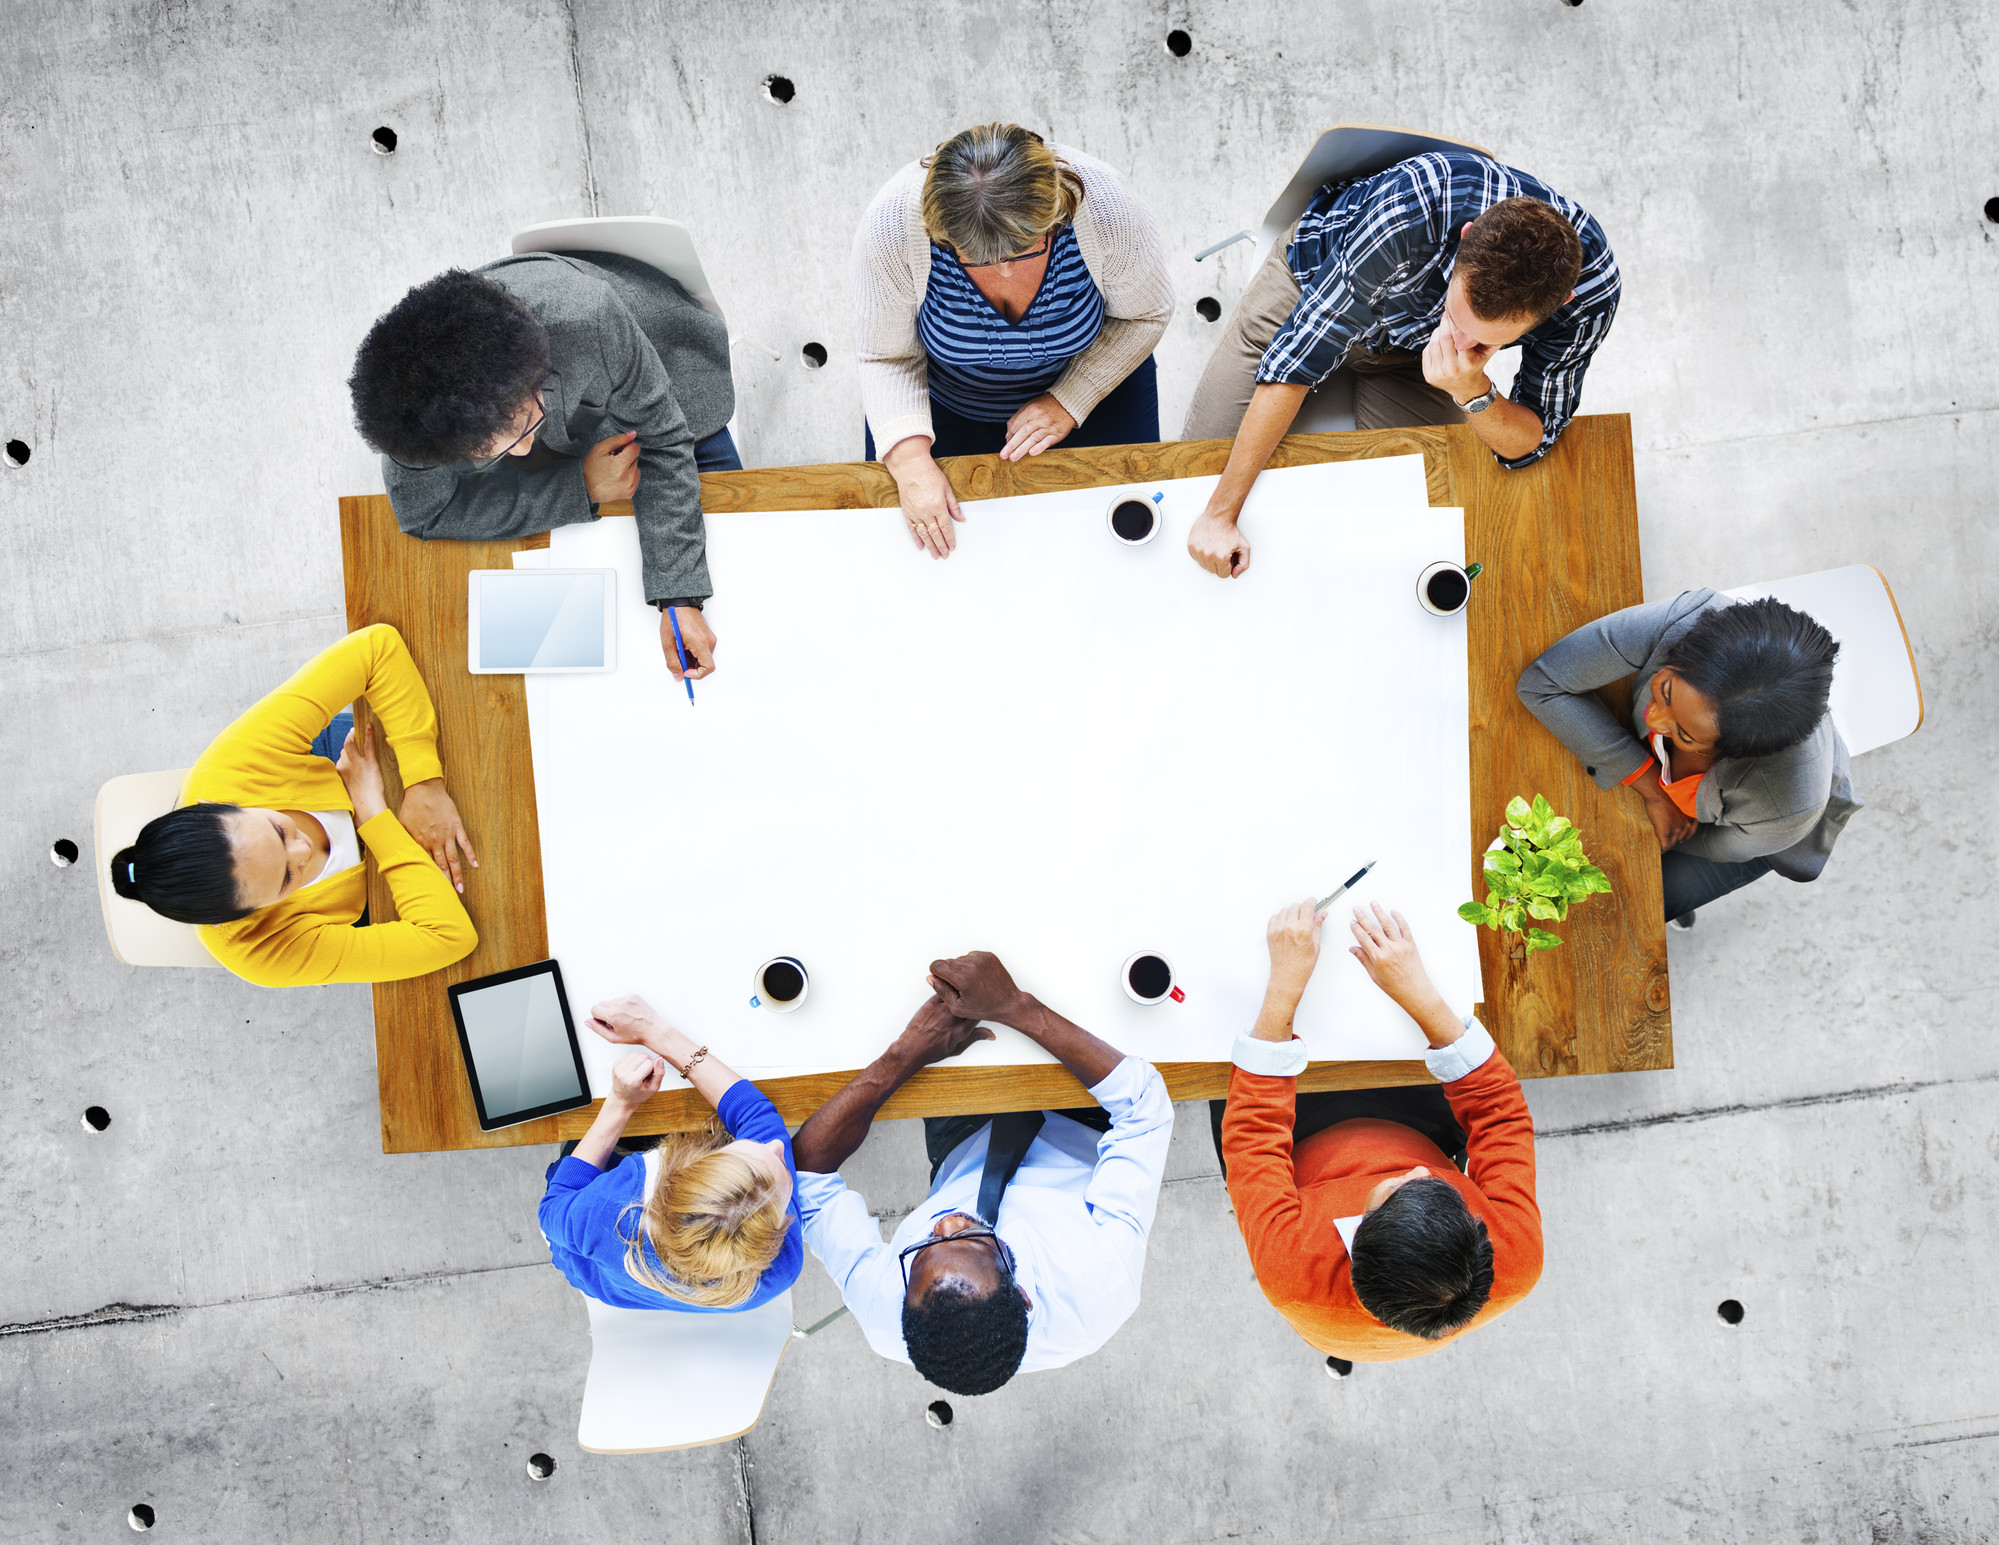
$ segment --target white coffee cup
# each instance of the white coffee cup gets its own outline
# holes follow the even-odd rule
[[[1161,505],[1163,494],[1146,495],[1141,492],[1127,491],[1112,499],[1106,509],[1107,525],[1115,539],[1124,545],[1134,546],[1145,545],[1156,537],[1163,523]],[[1118,511],[1128,505],[1136,506],[1144,511],[1149,523],[1142,535],[1128,536],[1118,528]],[[1136,517],[1127,516],[1128,526],[1137,527]]]
[[[758,967],[753,977],[753,991],[750,1004],[774,1013],[788,1013],[799,1007],[809,994],[809,972],[795,956],[773,957]],[[774,998],[766,984],[767,974],[775,967],[783,967],[795,972],[798,978],[798,991],[789,999]]]
[[[1440,617],[1448,617],[1463,611],[1469,600],[1471,582],[1482,570],[1480,565],[1473,565],[1468,569],[1447,559],[1430,564],[1418,576],[1416,591],[1418,602],[1425,611]],[[1455,589],[1460,592],[1455,605],[1446,605],[1431,593],[1432,584],[1440,580],[1445,593],[1443,600],[1449,600],[1449,591]]]

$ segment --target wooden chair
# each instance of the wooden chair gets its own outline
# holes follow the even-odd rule
[[[187,768],[114,777],[101,787],[96,800],[94,822],[94,856],[101,907],[111,949],[118,961],[137,966],[217,967],[220,963],[207,950],[196,927],[164,918],[141,903],[118,896],[111,885],[111,856],[134,841],[145,823],[175,807],[187,773]]]
[[[755,1308],[732,1314],[698,1314],[614,1307],[586,1297],[592,1340],[592,1354],[583,1397],[577,1442],[585,1451],[606,1454],[644,1453],[711,1445],[741,1436],[756,1425],[783,1352],[790,1341],[806,1339],[846,1313],[844,1306],[807,1329],[792,1328],[790,1292]]]
[[[1325,129],[1266,213],[1258,232],[1243,231],[1229,241],[1254,239],[1256,244],[1250,272],[1255,274],[1270,251],[1321,188],[1329,183],[1371,175],[1410,157],[1427,152],[1460,149],[1491,157],[1492,153],[1470,142],[1389,126],[1344,124]],[[1356,429],[1353,375],[1341,367],[1309,394],[1293,424],[1293,433],[1344,431]],[[1202,258],[1230,243],[1224,242],[1203,251]]]
[[[1904,623],[1885,575],[1872,565],[1858,564],[1726,591],[1740,601],[1770,596],[1813,617],[1830,631],[1841,645],[1830,695],[1830,711],[1850,754],[1855,756],[1913,734],[1923,722],[1924,706],[1916,664]]]

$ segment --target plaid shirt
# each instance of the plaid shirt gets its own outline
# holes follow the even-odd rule
[[[1421,353],[1440,321],[1463,225],[1505,198],[1523,194],[1546,202],[1575,226],[1584,262],[1573,297],[1518,341],[1523,354],[1510,396],[1542,419],[1543,439],[1529,454],[1501,465],[1523,468],[1547,454],[1576,410],[1588,361],[1611,327],[1621,288],[1621,275],[1595,218],[1532,177],[1467,151],[1418,155],[1368,178],[1326,186],[1306,209],[1287,254],[1288,266],[1304,294],[1261,357],[1257,382],[1317,385],[1353,351]]]

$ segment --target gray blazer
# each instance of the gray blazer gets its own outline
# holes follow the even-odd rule
[[[423,539],[493,540],[520,536],[597,518],[582,477],[581,458],[597,441],[631,429],[639,434],[640,483],[634,497],[647,601],[704,599],[713,593],[705,560],[705,534],[693,446],[726,425],[734,407],[726,328],[669,277],[644,263],[614,254],[531,254],[510,256],[476,270],[505,288],[543,323],[549,335],[546,418],[530,457],[508,457],[481,473],[463,464],[414,471],[383,457],[383,479],[402,530]]]
[[[1712,589],[1697,589],[1665,602],[1630,607],[1578,628],[1544,652],[1523,673],[1516,688],[1522,701],[1583,763],[1587,774],[1604,790],[1617,786],[1652,760],[1642,720],[1651,682],[1670,646],[1686,633],[1700,613],[1735,603]],[[1718,760],[1696,789],[1697,832],[1673,849],[1718,862],[1741,862],[1760,857],[1785,878],[1804,882],[1818,877],[1842,828],[1862,803],[1851,786],[1849,754],[1829,712],[1806,741],[1767,757]],[[1630,725],[1619,722],[1594,691],[1637,672]]]

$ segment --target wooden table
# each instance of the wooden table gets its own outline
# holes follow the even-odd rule
[[[1628,418],[1578,416],[1542,463],[1509,473],[1464,426],[1289,436],[1271,462],[1279,466],[1418,452],[1424,456],[1431,504],[1465,508],[1468,557],[1485,565],[1469,603],[1471,825],[1475,838],[1496,832],[1508,798],[1540,792],[1582,828],[1587,849],[1614,887],[1571,912],[1560,949],[1524,959],[1489,930],[1480,930],[1484,1022],[1523,1077],[1670,1068],[1671,1033],[1657,842],[1638,801],[1596,790],[1573,757],[1526,712],[1513,691],[1520,669],[1550,643],[1588,620],[1642,600]],[[484,1134],[478,1128],[444,986],[541,959],[548,954],[536,807],[523,678],[466,673],[467,571],[510,567],[513,550],[547,546],[547,536],[497,543],[417,542],[401,535],[384,495],[339,501],[349,628],[387,621],[400,629],[435,700],[446,779],[482,859],[466,897],[481,939],[473,955],[442,973],[373,989],[384,1151],[399,1152],[544,1143],[582,1135],[590,1109]],[[986,498],[1220,473],[1230,442],[1208,441],[1049,452],[1015,465],[987,455],[944,462],[961,497]],[[879,463],[854,463],[703,475],[703,507],[712,517],[740,511],[894,507],[894,482]],[[923,1070],[883,1106],[882,1118],[1069,1106],[1087,1099],[1060,1066],[944,1067]],[[1427,1079],[1422,1061],[1316,1062],[1301,1079],[1301,1089],[1381,1086]],[[787,1121],[800,1121],[850,1076],[837,1072],[760,1081]],[[661,1093],[632,1122],[635,1133],[699,1125],[708,1108],[690,1089]],[[1174,1099],[1213,1098],[1225,1093],[1228,1063],[1161,1063]],[[371,915],[395,916],[385,884],[371,873]],[[1477,854],[1467,854],[1467,898],[1484,896]]]

